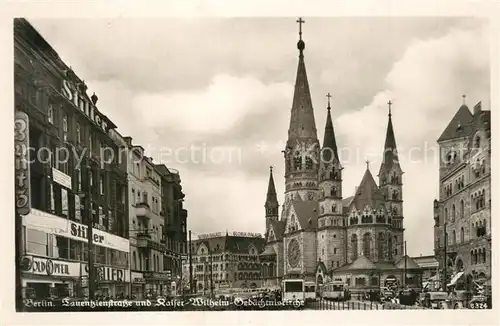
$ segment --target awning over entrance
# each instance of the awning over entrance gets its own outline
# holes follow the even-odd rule
[[[452,279],[450,283],[446,286],[454,286],[456,283],[464,273],[465,272],[458,272]]]

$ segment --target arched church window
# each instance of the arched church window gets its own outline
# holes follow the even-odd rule
[[[358,244],[357,235],[355,234],[354,233],[351,237],[351,260],[353,261],[357,259],[358,253]]]
[[[388,245],[387,249],[388,259],[392,259],[392,240],[390,234],[388,237]]]
[[[311,158],[310,157],[306,157],[305,162],[306,160],[306,169],[308,170],[312,170],[313,166],[313,162]]]
[[[371,249],[372,243],[371,234],[369,233],[365,233],[363,236],[363,255],[369,259],[371,259]]]
[[[336,206],[334,203],[332,206],[332,213],[335,213],[336,211]]]
[[[294,169],[297,170],[301,170],[302,168],[302,158],[299,151],[297,151],[295,152],[294,161]]]
[[[380,260],[384,260],[385,256],[385,237],[383,232],[380,232],[378,236],[378,259]]]
[[[331,189],[331,194],[329,195],[333,196],[336,196],[336,188],[334,185]]]
[[[392,198],[393,200],[397,200],[398,198],[398,191],[396,190],[394,190],[392,194]]]
[[[325,210],[323,206],[322,205],[320,209],[321,213],[322,214],[323,214]]]

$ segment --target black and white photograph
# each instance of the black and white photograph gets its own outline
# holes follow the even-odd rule
[[[15,252],[15,275],[11,294],[18,314],[79,312],[84,320],[89,312],[327,311],[332,314],[353,310],[390,311],[415,310],[493,310],[493,211],[497,207],[492,190],[495,120],[498,101],[492,100],[493,64],[492,21],[486,16],[321,16],[302,14],[286,16],[114,17],[11,17],[13,92],[14,156],[8,176],[14,174],[14,213],[6,227],[16,242],[9,247]]]

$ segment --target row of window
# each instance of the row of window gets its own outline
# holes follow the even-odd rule
[[[470,251],[470,261],[471,265],[482,264],[486,263],[487,256],[485,248],[481,248],[479,249],[475,249]]]
[[[25,249],[27,253],[40,256],[81,261],[88,261],[88,246],[86,242],[79,241],[31,229],[25,228],[26,240],[26,247]],[[94,260],[96,264],[110,265],[124,268],[128,268],[128,253],[96,245],[94,247]]]
[[[210,256],[192,257],[193,262],[196,263],[208,261],[216,262],[221,261],[240,261],[257,262],[258,260],[258,256],[254,255],[242,255],[226,254],[224,255],[214,255]],[[204,249],[202,247],[202,254],[204,253]]]
[[[376,240],[377,244],[377,255],[379,260],[391,259],[393,254],[396,255],[398,254],[397,245],[394,249],[393,246],[392,237],[381,232],[378,235]],[[365,233],[363,236],[362,243],[363,255],[369,259],[374,258],[374,254],[372,251],[372,243],[373,241],[371,233]],[[358,238],[356,234],[352,234],[350,242],[351,242],[351,260],[353,261],[357,259],[358,255]],[[394,244],[398,245],[398,240],[397,236],[394,236]]]
[[[471,238],[474,234],[477,237],[481,237],[487,235],[486,220],[483,220],[476,223],[473,223],[471,228],[470,235]],[[451,239],[448,234],[449,233],[444,234],[447,240],[447,244],[450,245],[454,245],[458,243],[464,243],[465,241],[465,231],[464,227],[460,227],[459,239],[457,239],[457,234],[455,230],[452,230],[451,235]],[[437,241],[437,247],[439,248],[441,244],[440,242],[440,238],[438,236]]]
[[[484,208],[485,208],[485,193],[484,189],[476,194],[471,195],[471,203],[473,204],[471,207],[471,213],[475,212]],[[451,211],[451,215],[449,216],[448,208],[446,206],[444,209],[444,215],[445,221],[450,221],[448,222],[454,223],[457,216],[457,212],[455,204],[452,204]],[[465,203],[462,199],[459,204],[459,208],[458,217],[463,219],[465,216]]]
[[[81,201],[79,195],[69,195],[67,189],[56,183],[49,183],[49,195],[50,199],[48,208],[46,211],[49,213],[82,223],[87,223],[87,218],[85,208],[85,204]],[[117,234],[117,227],[115,215],[112,210],[107,210],[102,206],[95,202],[92,202],[92,214],[94,226],[95,228],[115,234]]]

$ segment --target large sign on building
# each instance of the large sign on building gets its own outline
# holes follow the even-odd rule
[[[78,89],[77,85],[69,80],[63,80],[62,89],[62,94],[85,114],[89,119],[106,132],[108,131],[108,124],[104,115],[101,114],[96,108],[94,104],[90,102],[85,94]]]
[[[30,273],[37,275],[50,276],[76,277],[80,277],[80,263],[76,262],[71,262],[53,259],[49,258],[45,258],[30,256],[26,256],[21,259],[21,269],[23,272]]]
[[[99,281],[116,282],[130,282],[130,271],[127,269],[123,269],[115,267],[109,266],[95,266],[96,274]],[[82,262],[82,277],[88,277],[88,265]]]
[[[16,111],[15,116],[15,130],[14,134],[15,146],[15,187],[16,209],[19,214],[24,215],[28,214],[31,208],[30,201],[30,183],[29,146],[29,117],[23,112]]]
[[[23,217],[23,225],[29,228],[48,233],[86,242],[88,241],[87,236],[87,232],[88,228],[85,225],[41,211],[33,208],[30,213]],[[93,231],[93,244],[125,252],[129,252],[129,240],[94,228]]]

